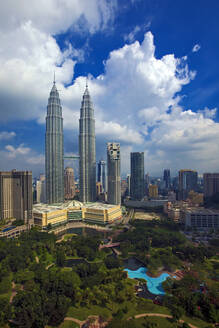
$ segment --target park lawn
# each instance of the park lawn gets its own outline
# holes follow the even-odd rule
[[[146,327],[143,325],[147,323],[154,323],[158,324],[158,327],[167,328],[174,328],[176,327],[176,323],[172,322],[172,320],[168,318],[156,317],[145,317],[143,318],[135,319],[136,326],[140,328]]]
[[[211,324],[202,320],[198,318],[190,317],[184,315],[184,316],[181,317],[183,318],[179,318],[187,322],[188,323],[194,324],[196,326],[200,328],[210,327],[211,325]],[[213,328],[213,325],[212,326]]]
[[[86,320],[88,316],[93,315],[100,315],[108,317],[111,317],[111,312],[108,308],[95,305],[94,305],[90,307],[81,307],[79,308],[71,306],[68,311],[66,315],[66,317],[71,317],[76,318],[80,320]]]
[[[63,272],[72,271],[72,267],[63,267],[62,269],[61,267],[61,272]]]
[[[66,315],[66,316],[76,318],[80,320],[85,320],[90,315],[100,315],[106,317],[112,317],[112,313],[116,313],[119,309],[127,309],[127,311],[124,315],[124,319],[126,319],[142,313],[153,313],[170,314],[169,310],[165,307],[154,304],[151,300],[144,299],[140,299],[142,300],[136,304],[132,302],[124,302],[119,304],[114,302],[112,306],[108,305],[110,307],[103,307],[95,305],[89,307],[75,307],[71,306],[68,311]]]
[[[79,325],[77,323],[70,321],[65,321],[58,327],[61,328],[79,328]]]
[[[166,307],[157,305],[152,302],[151,300],[142,298],[139,302],[138,300],[136,305],[131,302],[124,302],[120,308],[124,308],[125,306],[128,310],[127,313],[124,314],[124,318],[126,318],[126,319],[134,316],[138,314],[147,313],[153,313],[170,314],[169,310]]]

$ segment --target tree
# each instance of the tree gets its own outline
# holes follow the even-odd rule
[[[65,258],[65,254],[63,250],[61,249],[60,248],[57,252],[56,257],[56,262],[58,266],[62,267],[64,266]]]
[[[184,313],[184,312],[183,308],[176,306],[172,306],[170,309],[170,311],[174,321],[178,322]]]
[[[189,324],[185,322],[184,322],[182,326],[182,328],[190,328]]]
[[[11,307],[7,298],[0,298],[0,326],[2,327],[6,324],[8,319],[10,318],[11,314]]]

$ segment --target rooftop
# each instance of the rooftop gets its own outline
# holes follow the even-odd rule
[[[33,207],[33,212],[43,213],[47,213],[52,212],[57,210],[61,210],[66,209],[66,210],[70,208],[78,207],[82,207],[83,205],[84,204],[80,202],[75,200],[71,200],[73,201],[68,201],[63,203],[49,204],[42,204],[44,203],[34,204]]]
[[[108,204],[97,202],[93,202],[95,203],[86,203],[82,206],[85,208],[101,209],[108,209],[116,207],[114,206],[119,206],[117,205],[112,204]]]
[[[207,209],[203,207],[198,207],[200,208],[188,208],[187,207],[186,212],[189,212],[191,214],[202,214],[206,215],[210,214],[211,215],[215,215],[213,214],[217,215],[219,214],[219,210],[217,210]]]

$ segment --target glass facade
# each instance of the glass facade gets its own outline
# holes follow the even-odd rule
[[[95,128],[94,111],[93,107],[87,86],[82,100],[80,112],[79,127],[79,150],[80,160],[79,164],[80,178],[80,201],[85,202],[92,202],[96,200],[96,155],[95,132]]]
[[[134,152],[130,154],[131,156],[131,185],[130,194],[133,199],[140,200],[144,197],[144,185],[145,187],[144,178],[144,152]]]
[[[63,141],[63,127],[62,108],[60,102],[59,95],[54,81],[48,102],[47,111],[46,124],[45,147],[45,160],[46,182],[46,200],[48,204],[63,202],[64,200],[64,161],[63,154],[64,156]]]

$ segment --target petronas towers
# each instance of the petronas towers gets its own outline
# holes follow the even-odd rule
[[[48,204],[62,202],[64,201],[64,159],[63,136],[63,126],[62,109],[58,92],[54,81],[48,102],[46,122],[45,151],[46,188],[46,196]],[[80,200],[83,202],[92,202],[96,200],[96,156],[95,133],[95,128],[94,111],[87,85],[86,87],[81,104],[79,124],[79,154],[80,158],[79,163],[80,189]]]
[[[64,159],[63,136],[63,127],[62,108],[60,102],[59,94],[56,87],[55,80],[53,85],[48,102],[47,111],[46,124],[45,147],[45,160],[46,182],[46,200],[48,204],[56,203],[64,201]]]
[[[96,156],[95,133],[95,128],[94,111],[93,107],[87,86],[86,86],[81,105],[80,113],[79,126],[79,149],[80,163],[79,167],[80,173],[80,200],[83,202],[92,202],[96,200]]]

